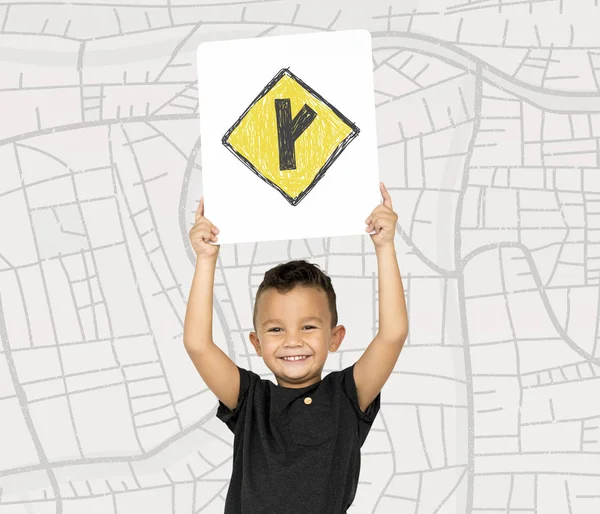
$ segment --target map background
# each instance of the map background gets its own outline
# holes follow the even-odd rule
[[[598,318],[600,283],[600,46],[598,0],[506,0],[370,2],[201,2],[187,1],[105,2],[9,2],[0,4],[0,364],[0,513],[222,512],[231,470],[232,434],[215,416],[217,402],[190,363],[182,344],[183,320],[195,262],[188,235],[202,190],[194,49],[203,41],[365,27],[372,35],[380,172],[399,215],[396,244],[409,310],[410,334],[394,372],[382,392],[382,409],[362,450],[361,480],[351,512],[461,513],[472,512],[591,513],[600,510],[600,432]],[[318,263],[333,279],[341,322],[349,330],[341,349],[329,356],[324,373],[355,363],[377,331],[377,266],[372,244],[367,235],[222,246],[215,279],[214,338],[237,364],[273,379],[248,342],[254,295],[265,271],[283,260],[302,258]]]

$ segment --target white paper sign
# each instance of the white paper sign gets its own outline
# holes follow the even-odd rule
[[[197,52],[203,192],[205,200],[205,216],[220,229],[219,244],[366,234],[364,220],[380,202],[371,42],[370,33],[364,29],[346,31],[202,43]]]

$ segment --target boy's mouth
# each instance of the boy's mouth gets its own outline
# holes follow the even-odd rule
[[[302,362],[306,360],[311,356],[308,355],[304,355],[306,356],[299,356],[288,358],[283,358],[285,357],[279,358],[285,362],[292,362],[290,363]]]

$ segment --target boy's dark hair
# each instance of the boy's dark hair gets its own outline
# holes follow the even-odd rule
[[[284,294],[290,291],[297,286],[317,287],[322,289],[327,294],[331,319],[331,329],[337,325],[338,319],[336,304],[336,294],[333,288],[331,280],[319,267],[317,264],[313,264],[303,260],[294,260],[280,264],[269,270],[265,273],[264,278],[258,289],[255,300],[253,318],[253,323],[256,331],[256,320],[257,308],[259,297],[263,291],[270,288],[274,288],[280,293]]]

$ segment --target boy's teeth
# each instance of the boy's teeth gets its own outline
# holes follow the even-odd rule
[[[293,358],[285,357],[282,359],[289,361],[293,361],[302,360],[306,358],[306,356],[301,356],[303,357],[295,357]]]

